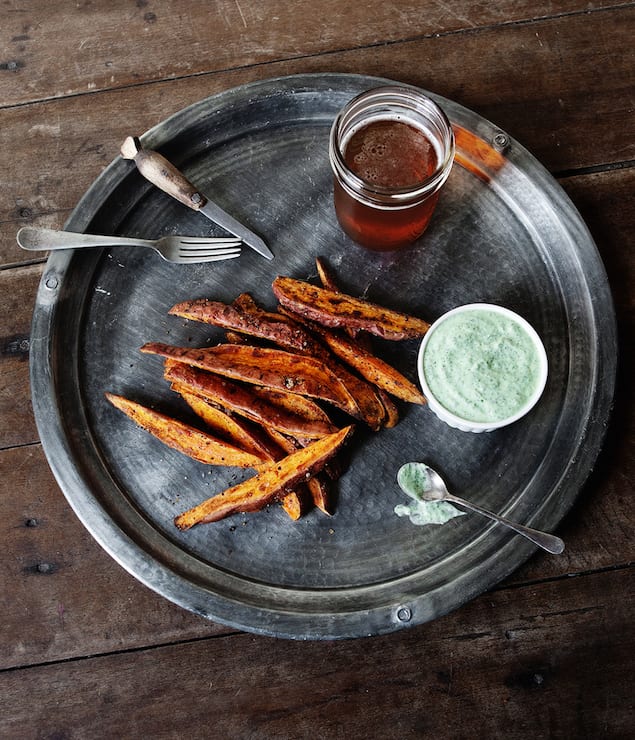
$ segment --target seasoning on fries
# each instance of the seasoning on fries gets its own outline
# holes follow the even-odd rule
[[[296,520],[311,506],[332,515],[331,484],[342,471],[336,455],[354,431],[352,420],[362,421],[373,431],[398,424],[399,412],[393,398],[416,404],[425,404],[425,398],[409,379],[374,353],[369,342],[369,334],[395,341],[423,336],[430,325],[425,321],[343,293],[322,259],[316,261],[322,288],[288,277],[277,277],[271,286],[279,302],[278,311],[266,311],[244,292],[230,304],[204,299],[177,303],[168,313],[225,329],[227,342],[204,348],[179,347],[150,341],[140,351],[164,358],[164,377],[207,428],[202,430],[113,393],[105,394],[109,401],[162,442],[203,463],[255,469],[256,475],[218,494],[176,517],[175,525],[183,531],[199,523],[216,521],[239,512],[257,511],[278,500],[291,519]]]

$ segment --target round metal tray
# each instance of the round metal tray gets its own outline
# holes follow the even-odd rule
[[[424,460],[440,470],[457,493],[532,526],[552,531],[572,505],[599,452],[612,400],[616,366],[616,329],[609,288],[597,250],[577,212],[549,173],[522,147],[477,114],[436,95],[458,132],[458,157],[428,232],[409,250],[380,256],[350,243],[334,217],[327,143],[332,118],[354,94],[387,81],[351,75],[304,75],[259,82],[218,94],[177,113],[142,136],[144,146],[160,150],[228,211],[262,236],[276,256],[271,263],[245,247],[239,260],[196,266],[171,265],[150,250],[118,249],[54,253],[47,263],[34,310],[31,361],[34,410],[47,459],[72,508],[97,541],[130,573],[166,598],[216,621],[254,632],[302,639],[351,637],[383,633],[438,617],[498,583],[533,553],[531,544],[476,515],[463,516],[442,526],[416,527],[392,512],[404,498],[396,483],[396,471],[405,461]],[[116,392],[188,419],[188,410],[162,379],[162,362],[138,351],[147,340],[199,346],[222,337],[219,331],[166,315],[173,303],[203,296],[228,301],[247,290],[266,307],[275,306],[270,286],[276,274],[315,279],[314,258],[326,256],[346,291],[431,320],[458,304],[481,301],[503,304],[526,317],[542,336],[551,369],[545,395],[529,416],[512,426],[491,434],[469,435],[443,425],[427,408],[399,406],[403,417],[397,427],[374,434],[359,428],[348,451],[347,469],[338,486],[337,511],[331,519],[315,510],[294,524],[278,506],[179,533],[172,517],[237,480],[239,472],[200,465],[162,445],[106,402],[104,392]],[[144,236],[218,233],[211,223],[148,185],[130,162],[117,158],[77,205],[67,225],[70,230]],[[382,343],[377,351],[414,380],[417,342]]]

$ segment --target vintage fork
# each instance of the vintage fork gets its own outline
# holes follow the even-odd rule
[[[19,246],[28,251],[71,249],[90,247],[138,246],[151,248],[158,252],[165,260],[176,263],[195,263],[216,261],[239,257],[241,252],[241,240],[234,237],[223,238],[176,236],[165,236],[156,240],[86,234],[27,226],[20,229],[16,236]]]

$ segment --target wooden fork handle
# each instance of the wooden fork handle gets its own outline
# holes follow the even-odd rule
[[[142,148],[138,137],[128,136],[121,146],[121,155],[126,159],[130,159],[134,161],[140,173],[149,181],[169,195],[196,211],[203,207],[207,201],[204,195],[197,190],[178,169],[164,157],[156,151]]]

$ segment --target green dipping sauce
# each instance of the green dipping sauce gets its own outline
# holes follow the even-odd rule
[[[504,313],[484,308],[474,308],[452,314],[438,324],[429,336],[422,360],[423,372],[430,391],[440,405],[456,416],[468,421],[482,423],[502,421],[516,415],[533,397],[541,380],[541,357],[534,341],[523,325]]]

